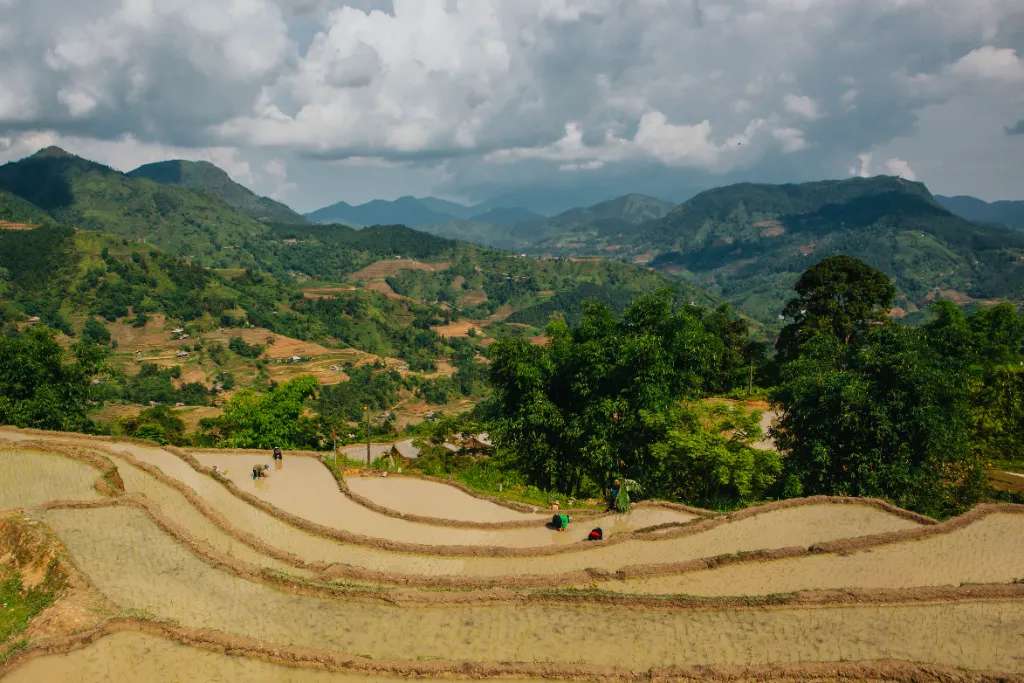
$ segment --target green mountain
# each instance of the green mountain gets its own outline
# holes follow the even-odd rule
[[[265,222],[304,223],[306,219],[285,205],[270,198],[257,195],[247,188],[231,179],[226,172],[213,164],[205,161],[171,160],[144,165],[128,173],[129,177],[144,178],[166,185],[175,185],[210,194],[252,218]]]
[[[898,291],[898,306],[910,314],[938,298],[949,298],[964,303],[997,298],[1024,299],[1024,236],[1002,229],[976,225],[951,214],[936,203],[923,185],[894,178],[877,178],[777,187],[734,187],[732,191],[700,196],[649,227],[641,246],[663,251],[650,264],[668,270],[680,268],[753,315],[765,320],[780,312],[794,279],[807,267],[827,256],[845,254],[859,258],[893,277]]]
[[[924,185],[888,176],[784,185],[741,184],[704,191],[660,218],[645,222],[628,231],[607,235],[571,230],[544,242],[539,248],[552,253],[605,254],[649,265],[707,288],[765,323],[775,323],[799,273],[826,256],[842,253],[857,257],[893,276],[898,289],[898,306],[912,314],[936,298],[950,298],[963,303],[992,299],[1024,300],[1024,235],[1004,228],[977,225],[952,214],[936,202]]]
[[[974,197],[961,195],[951,197],[936,195],[935,199],[949,211],[968,220],[980,223],[999,224],[1019,230],[1024,230],[1024,201],[1003,200],[992,202],[988,202]]]
[[[44,210],[58,222],[81,229],[103,231],[160,247],[165,253],[189,258],[206,265],[252,266],[258,262],[259,244],[268,227],[209,195],[182,187],[160,184],[144,178],[133,178],[105,166],[51,147],[25,159],[0,166],[0,189],[12,193]]]

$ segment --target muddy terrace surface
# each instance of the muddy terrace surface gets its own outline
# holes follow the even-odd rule
[[[493,530],[447,528],[395,518],[360,505],[342,493],[330,472],[316,459],[305,457],[291,457],[273,464],[266,455],[214,455],[204,452],[195,456],[205,466],[217,465],[239,489],[253,494],[280,509],[319,524],[371,537],[379,537],[402,543],[453,546],[465,545],[527,547],[574,543],[580,541],[580,533],[554,533],[539,520],[534,527]],[[483,503],[453,488],[419,482],[421,486],[405,487],[405,492],[431,495],[420,503],[433,517],[453,519],[471,519],[473,510],[484,507]],[[607,537],[645,527],[670,522],[692,521],[696,515],[663,508],[638,508],[627,515],[611,515],[587,521],[583,536],[592,526],[602,526]],[[446,517],[442,510],[430,511],[430,500],[443,498],[442,506],[456,509],[456,517]],[[252,468],[264,464],[272,464],[268,477],[255,480],[251,477]]]
[[[49,530],[88,585],[109,607],[92,627],[78,621],[63,636],[52,635],[61,618],[43,613],[49,629],[0,670],[3,680],[271,680],[310,681],[398,680],[409,675],[502,676],[504,680],[579,679],[862,680],[974,680],[980,674],[1024,675],[1024,507],[988,506],[941,524],[867,501],[811,500],[764,506],[725,517],[661,507],[639,507],[631,517],[579,522],[563,535],[543,527],[547,514],[520,512],[440,483],[401,477],[349,479],[352,490],[372,502],[373,509],[346,495],[316,458],[290,457],[263,482],[250,480],[251,462],[270,462],[266,455],[188,454],[144,444],[0,429],[0,509],[23,507],[39,529]],[[604,544],[579,542],[598,523],[614,535]],[[229,475],[220,480],[205,468],[213,463]],[[459,522],[494,524],[495,528],[467,528]],[[669,522],[655,533],[635,530]]]
[[[350,490],[373,501],[382,506],[400,513],[471,522],[501,522],[550,519],[550,514],[542,511],[537,513],[520,512],[470,495],[454,487],[421,479],[391,475],[386,478],[375,476],[356,476],[346,477],[346,483]]]

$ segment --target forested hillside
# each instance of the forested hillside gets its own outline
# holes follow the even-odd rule
[[[645,222],[631,231],[610,236],[576,230],[551,238],[536,247],[541,252],[602,254],[642,263],[701,285],[769,325],[779,318],[787,289],[808,264],[835,254],[854,255],[891,276],[897,286],[896,315],[915,314],[935,299],[948,298],[963,303],[1006,298],[1016,300],[1024,299],[1024,238],[1017,232],[996,226],[977,225],[954,215],[938,204],[923,185],[887,176],[789,185],[740,184],[702,192],[659,219]]]
[[[270,198],[257,195],[242,185],[232,180],[226,172],[209,162],[197,161],[172,160],[144,165],[128,173],[128,177],[145,178],[161,184],[179,186],[206,193],[219,198],[227,204],[252,218],[266,222],[305,223],[306,219],[285,205]]]
[[[28,158],[0,166],[0,189],[16,195],[48,213],[57,221],[76,228],[107,232],[156,246],[168,254],[189,258],[204,265],[232,266],[253,266],[259,262],[259,242],[267,230],[263,224],[239,212],[213,196],[181,187],[160,184],[144,178],[131,178],[106,166],[75,156],[56,148],[47,148]]]

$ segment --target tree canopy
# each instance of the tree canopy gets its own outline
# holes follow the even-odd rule
[[[104,353],[98,346],[82,343],[76,345],[71,353],[66,353],[54,337],[54,332],[40,325],[10,336],[0,336],[0,424],[11,424],[23,427],[69,431],[87,431],[92,427],[87,415],[90,384],[101,368]]]
[[[635,480],[652,496],[662,491],[668,450],[654,448],[665,436],[670,425],[664,418],[681,399],[698,397],[713,387],[731,388],[735,375],[728,359],[743,356],[750,348],[745,334],[719,334],[726,326],[699,307],[677,305],[669,291],[639,297],[619,318],[605,305],[588,302],[578,325],[571,327],[558,319],[548,326],[549,345],[539,347],[517,339],[502,339],[491,348],[490,380],[495,392],[497,444],[536,485],[574,495],[598,492],[617,476]]]

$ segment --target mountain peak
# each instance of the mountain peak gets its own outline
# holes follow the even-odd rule
[[[74,155],[59,147],[51,145],[41,149],[31,156],[33,158],[74,158]]]

